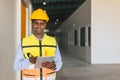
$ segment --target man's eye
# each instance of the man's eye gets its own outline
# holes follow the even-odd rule
[[[33,23],[36,25],[38,25],[38,23],[36,22]]]
[[[39,25],[37,26],[41,25],[41,26],[46,24],[44,22],[38,23],[39,22],[34,22],[34,25]]]
[[[44,25],[44,23],[39,23],[42,25]]]

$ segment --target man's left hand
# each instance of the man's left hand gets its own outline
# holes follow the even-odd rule
[[[50,62],[46,61],[42,63],[42,66],[50,69],[55,69],[56,67],[56,65],[54,61]]]

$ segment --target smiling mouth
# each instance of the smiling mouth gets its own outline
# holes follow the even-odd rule
[[[37,32],[41,32],[41,29],[37,29]]]
[[[40,31],[42,29],[36,29]]]
[[[36,33],[37,32],[39,34],[42,32],[41,29],[37,29]]]

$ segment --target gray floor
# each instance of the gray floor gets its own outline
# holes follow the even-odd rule
[[[57,80],[120,80],[120,64],[105,64],[99,65],[101,64],[92,65],[84,62],[79,59],[76,59],[75,57],[68,55],[62,55],[63,57],[62,56],[63,60],[63,65],[62,69],[58,72],[57,73]]]

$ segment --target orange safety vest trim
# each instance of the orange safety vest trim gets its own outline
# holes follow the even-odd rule
[[[37,57],[41,56],[44,57],[49,56],[53,56],[55,55],[56,47],[57,44],[55,38],[53,37],[47,36],[49,35],[44,34],[44,39],[43,37],[42,41],[39,41],[33,34],[25,38],[23,38],[22,43],[22,47],[24,55],[24,59],[25,57],[26,59],[30,57],[29,56]],[[39,80],[40,77],[40,80],[55,80],[56,74],[57,73],[53,70],[45,68],[41,68],[39,69],[23,69],[22,72],[23,80],[26,79],[32,78],[37,80],[37,79]],[[30,54],[28,57],[28,53]]]
[[[26,79],[38,79],[39,80],[39,78],[41,78],[40,75],[40,69],[25,69],[23,70],[22,71],[22,78],[23,80]],[[42,68],[42,76],[42,80],[49,80],[49,78],[52,78],[50,80],[55,80],[56,76],[56,72],[52,70],[46,68]],[[41,79],[40,79],[40,80],[41,80]]]

